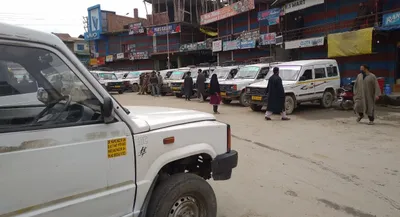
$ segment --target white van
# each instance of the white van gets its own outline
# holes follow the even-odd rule
[[[0,23],[0,97],[10,97],[7,103],[0,99],[0,216],[34,217],[146,217],[183,216],[193,213],[209,217],[217,217],[217,207],[215,194],[207,179],[229,180],[238,161],[238,153],[231,149],[231,132],[229,124],[220,122],[211,114],[197,111],[172,108],[143,106],[125,106],[116,101],[60,39],[54,35],[33,30]],[[30,82],[12,78],[6,67],[17,64],[36,82],[29,90]],[[23,93],[35,91],[37,83],[37,98],[40,103],[21,102],[20,97]]]
[[[314,59],[312,60],[295,61],[282,63],[274,66],[279,68],[279,74],[283,82],[284,89],[286,94],[285,104],[287,114],[291,114],[293,111],[300,103],[307,102],[319,101],[323,107],[327,108],[331,107],[336,96],[336,92],[340,87],[340,76],[338,64],[335,59]],[[253,111],[260,111],[262,107],[267,106],[267,92],[268,80],[273,74],[272,67],[266,78],[262,81],[249,85],[246,89],[246,97]]]

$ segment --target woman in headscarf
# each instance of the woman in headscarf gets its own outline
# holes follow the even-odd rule
[[[193,78],[191,76],[191,72],[189,71],[185,77],[184,82],[184,89],[185,99],[186,101],[190,101],[190,99],[193,94]]]
[[[220,95],[220,87],[217,76],[216,74],[213,74],[211,78],[210,85],[209,94],[210,92],[210,104],[213,105],[213,110],[215,114],[219,114],[218,110],[218,106],[219,106],[221,100]]]

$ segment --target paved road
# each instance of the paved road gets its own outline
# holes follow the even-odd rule
[[[262,113],[253,112],[249,109],[234,105],[222,105],[220,109],[221,114],[217,115],[217,119],[231,124],[233,133],[233,148],[239,151],[239,165],[235,170],[231,180],[222,182],[212,182],[218,199],[218,217],[298,217],[302,216],[339,217],[343,216],[368,217],[396,217],[400,216],[400,114],[383,111],[378,112],[378,119],[373,127],[363,123],[357,124],[352,112],[321,109],[315,106],[303,106],[291,116],[292,120],[288,122],[280,121],[278,116],[271,122],[264,121]],[[211,113],[212,109],[208,103],[200,103],[196,100],[189,102],[173,97],[156,98],[149,96],[140,96],[130,93],[115,96],[123,105],[140,105],[163,106],[192,109]]]

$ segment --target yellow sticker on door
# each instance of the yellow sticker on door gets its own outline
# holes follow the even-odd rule
[[[113,158],[126,155],[127,154],[126,145],[126,138],[120,138],[116,139],[108,140],[108,158]]]

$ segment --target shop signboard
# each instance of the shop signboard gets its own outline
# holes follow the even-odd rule
[[[116,55],[116,59],[119,60],[120,59],[124,59],[124,53],[117,53]]]
[[[272,45],[277,43],[276,37],[276,33],[266,33],[268,34],[264,34],[260,35],[260,45]]]
[[[85,41],[86,40],[99,40],[102,32],[102,21],[101,10],[100,5],[96,5],[91,7],[90,7],[86,10],[88,10],[88,32],[84,34]]]
[[[163,35],[179,33],[181,32],[181,28],[180,24],[170,24],[166,25],[153,27],[148,28],[147,31],[147,35],[150,36],[159,36]]]
[[[107,55],[106,58],[106,62],[113,62],[113,55]]]
[[[135,52],[131,52],[130,55],[129,59],[132,60],[138,60],[149,59],[149,56],[148,51],[137,51]]]
[[[257,39],[261,36],[260,35],[258,28],[257,30],[255,30],[243,32],[240,35],[240,39],[243,40],[259,40]]]
[[[235,40],[231,41],[224,41],[223,44],[223,51],[227,51],[236,50],[240,48],[240,40]]]
[[[284,13],[286,14],[297,11],[317,5],[325,3],[324,2],[324,0],[298,0],[285,4],[284,9]]]
[[[198,48],[197,43],[188,43],[190,44],[185,44],[181,45],[179,51],[180,49],[180,52],[194,51],[198,50]]]
[[[398,12],[391,13],[385,14],[383,16],[383,25],[381,26],[387,26],[400,25],[400,11]]]
[[[132,23],[128,25],[129,27],[129,35],[140,34],[144,33],[144,31],[145,31],[143,26],[142,23]]]
[[[280,23],[280,20],[281,8],[274,8],[272,9],[259,12],[258,13],[258,21],[267,21],[267,24],[268,26],[278,24]]]
[[[213,41],[212,46],[212,52],[218,52],[222,51],[222,40],[216,40],[218,41]]]
[[[93,66],[98,65],[98,63],[97,58],[91,58],[89,61],[89,65]]]
[[[241,40],[240,43],[240,49],[250,49],[255,48],[256,44],[256,41],[254,40]]]
[[[302,40],[289,41],[285,42],[285,49],[295,49],[302,48],[319,46],[323,46],[324,44],[324,37],[313,37],[315,38],[300,39]]]
[[[104,65],[105,63],[105,57],[98,57],[97,60],[97,65]]]
[[[200,16],[200,25],[205,25],[211,23],[231,17],[242,13],[245,12],[255,9],[255,5],[254,0],[240,0],[240,1],[224,7],[220,9],[204,14]]]

